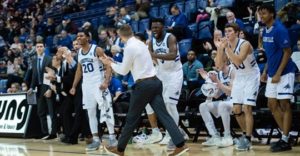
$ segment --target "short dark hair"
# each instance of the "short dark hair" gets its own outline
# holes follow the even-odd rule
[[[232,29],[236,32],[240,32],[240,30],[239,26],[235,23],[227,23],[225,26],[225,28],[234,28]]]
[[[38,44],[43,44],[45,47],[45,42],[44,44],[43,40],[40,40],[36,42],[36,46]]]
[[[276,16],[276,12],[275,7],[269,4],[263,4],[260,6],[259,7],[258,11],[267,10],[268,12],[273,14],[273,17],[275,20]]]
[[[90,32],[89,31],[84,29],[80,29],[79,31],[78,29],[78,33],[83,33],[87,36],[90,37]]]
[[[153,18],[151,21],[151,23],[156,23],[157,22],[162,24],[163,26],[164,24],[164,19],[160,18]]]
[[[146,38],[144,34],[139,32],[134,35],[144,42],[146,42],[147,39]]]
[[[125,37],[129,37],[133,35],[133,32],[131,26],[127,24],[122,25],[119,29],[119,34]]]

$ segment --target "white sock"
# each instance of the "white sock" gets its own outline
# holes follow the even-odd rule
[[[281,139],[287,143],[288,143],[289,137],[289,136],[284,135],[283,134]]]
[[[109,134],[109,139],[113,140],[116,139],[115,134]]]
[[[90,108],[92,109],[87,109],[89,120],[89,124],[92,134],[98,133],[98,121],[96,115],[96,108]]]
[[[100,142],[100,140],[98,136],[93,136],[93,140],[97,142]]]
[[[157,128],[152,128],[152,133],[159,133],[160,132],[159,128],[155,127]]]

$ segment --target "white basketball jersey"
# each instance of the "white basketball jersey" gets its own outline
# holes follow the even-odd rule
[[[158,73],[163,72],[171,72],[178,71],[182,70],[182,65],[180,60],[180,56],[178,48],[177,49],[177,56],[175,60],[167,60],[157,59],[158,63]],[[171,34],[170,33],[166,33],[162,42],[156,42],[158,41],[154,38],[153,37],[152,44],[152,45],[154,53],[159,54],[169,54],[168,39]]]
[[[234,64],[233,64],[236,68],[237,72],[235,73],[240,74],[251,73],[255,72],[259,72],[259,68],[257,63],[256,60],[256,59],[253,52],[252,53],[248,55],[241,65],[237,66]],[[239,54],[240,52],[241,45],[246,41],[243,39],[239,39],[236,47],[234,51],[235,54]]]
[[[229,85],[231,81],[231,75],[234,71],[235,70],[233,65],[229,65],[229,68],[228,75],[225,76],[224,72],[223,71],[219,71],[218,74],[218,78],[222,84],[227,85],[225,86],[229,86]]]
[[[88,52],[87,53],[83,53],[82,47],[79,51],[78,56],[78,61],[81,65],[82,66],[82,70],[83,84],[88,84],[97,85],[101,84],[104,79],[103,65],[101,61],[99,60],[97,56],[96,51],[97,46],[93,44],[92,44]]]

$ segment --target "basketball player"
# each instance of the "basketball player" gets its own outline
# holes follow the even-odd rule
[[[149,44],[149,50],[153,59],[157,61],[157,77],[162,81],[163,85],[163,98],[168,112],[174,120],[178,126],[179,120],[179,114],[176,106],[178,102],[181,91],[183,80],[183,76],[182,65],[180,61],[180,57],[177,44],[176,37],[173,35],[164,31],[164,20],[159,18],[152,20],[152,24],[151,27],[153,36],[152,40]],[[171,150],[175,149],[175,146],[170,137],[167,131],[164,138],[161,142],[161,144],[168,144],[168,149]],[[150,107],[146,107],[148,114],[152,111]]]
[[[233,104],[230,100],[231,89],[232,87],[232,83],[234,79],[235,71],[234,66],[228,64],[228,60],[226,58],[223,68],[215,74],[209,72],[209,74],[202,69],[198,70],[203,79],[210,79],[214,84],[215,82],[219,91],[214,98],[217,99],[221,98],[224,100],[213,101],[208,98],[204,103],[201,103],[199,107],[200,113],[208,131],[211,136],[207,141],[201,144],[205,146],[210,146],[227,147],[233,145],[233,141],[230,130],[230,115],[232,111]],[[223,124],[224,130],[224,136],[222,139],[214,124],[214,121],[211,115],[211,113],[217,118],[221,116]]]
[[[110,95],[108,88],[109,83],[111,76],[111,72],[112,72],[110,67],[104,67],[100,60],[99,61],[98,56],[105,56],[103,49],[100,48],[93,44],[89,44],[90,33],[86,31],[80,31],[77,35],[77,39],[82,48],[78,51],[78,64],[75,77],[70,93],[74,95],[76,91],[76,88],[82,76],[83,78],[82,83],[83,105],[83,109],[87,109],[89,119],[89,123],[90,127],[93,137],[92,143],[87,145],[86,150],[89,151],[96,150],[100,147],[100,142],[98,132],[98,121],[96,116],[97,108],[97,102],[99,110],[100,109],[104,108],[104,102],[105,102],[103,97],[109,97]],[[110,140],[114,140],[114,144],[111,146],[116,146],[117,142],[114,135],[114,123],[110,122],[106,122],[110,135]]]
[[[176,150],[168,156],[177,156],[181,155],[190,149],[185,145],[185,141],[173,119],[171,117],[167,111],[163,101],[162,92],[162,84],[160,80],[155,76],[156,72],[153,65],[151,58],[150,53],[146,45],[142,42],[134,37],[131,27],[128,25],[123,25],[119,30],[119,34],[122,42],[126,44],[124,50],[124,57],[122,63],[114,63],[111,58],[100,58],[105,65],[110,65],[114,71],[120,74],[125,75],[131,72],[133,76],[135,82],[130,99],[129,109],[127,115],[125,124],[119,139],[118,146],[113,148],[105,148],[106,152],[115,156],[124,156],[124,153],[129,140],[140,119],[142,113],[147,103],[150,103],[162,124],[163,124],[170,133],[172,139],[176,145]]]
[[[291,58],[291,54],[292,54],[289,36],[287,29],[283,25],[279,20],[275,20],[276,14],[274,7],[266,5],[259,6],[259,11],[262,22],[267,25],[263,31],[262,38],[262,45],[265,50],[267,58],[267,63],[263,73],[261,79],[267,83],[265,95],[268,99],[268,105],[279,127],[283,132],[283,134],[280,140],[271,146],[271,151],[275,152],[291,150],[292,148],[289,142],[289,132],[291,127],[292,121],[292,112],[290,102],[293,96],[295,73],[297,67]]]
[[[252,107],[256,105],[256,100],[260,82],[260,72],[253,53],[253,49],[250,43],[243,39],[238,39],[239,29],[238,24],[232,23],[225,26],[225,38],[223,38],[219,41],[214,41],[218,51],[216,58],[216,66],[219,70],[223,67],[224,63],[224,57],[228,57],[231,62],[236,68],[236,74],[232,86],[231,96],[233,104],[233,112],[236,118],[238,123],[243,131],[243,136],[239,140],[236,146],[236,150],[250,150],[251,146],[251,137],[253,129],[253,122]]]

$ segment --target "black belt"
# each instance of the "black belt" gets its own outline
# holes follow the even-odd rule
[[[155,76],[151,76],[153,77],[149,77],[136,80],[136,84],[137,83],[141,82],[145,80],[155,79],[157,77]]]

